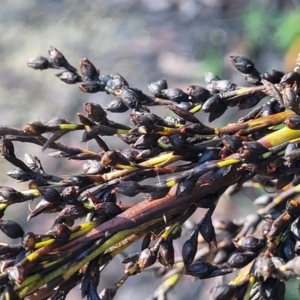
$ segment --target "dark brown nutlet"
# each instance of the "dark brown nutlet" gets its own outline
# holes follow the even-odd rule
[[[164,79],[148,84],[148,88],[151,94],[155,97],[163,97],[163,95],[161,91],[167,89],[168,87],[166,79]]]
[[[94,122],[101,123],[105,123],[107,114],[105,110],[98,104],[90,102],[84,104],[84,108],[90,119]]]
[[[259,253],[248,252],[244,252],[242,253],[236,253],[231,256],[228,261],[228,266],[232,267],[233,268],[242,268],[245,266],[255,258],[258,254]]]
[[[97,70],[95,66],[86,58],[83,58],[80,62],[80,68],[82,76],[83,81],[92,82],[98,82],[99,80],[99,70]]]
[[[242,73],[247,74],[249,74],[256,70],[253,62],[245,57],[241,56],[230,56],[230,60],[233,65],[236,69]]]
[[[194,277],[198,277],[199,279],[203,279],[211,277],[215,277],[211,275],[214,273],[212,272],[214,272],[220,269],[219,268],[207,262],[199,261],[187,266],[186,271],[187,274],[192,276]]]
[[[187,90],[188,93],[192,100],[192,102],[203,103],[211,96],[211,94],[206,88],[199,86],[194,85],[190,85]]]
[[[161,243],[158,253],[158,259],[161,264],[170,268],[171,269],[174,263],[174,249],[172,240],[168,240],[166,241]]]
[[[29,250],[33,250],[37,241],[36,235],[32,232],[27,232],[23,237],[21,242],[23,247],[28,251]]]
[[[263,239],[259,239],[252,236],[247,236],[245,237],[239,237],[237,238],[233,241],[235,245],[240,251],[244,251],[257,252],[261,250],[264,246],[265,244],[265,240]]]
[[[51,65],[48,59],[42,56],[37,56],[39,57],[32,58],[27,61],[27,66],[36,70],[44,70],[48,69]]]
[[[5,220],[1,219],[0,222],[0,230],[4,233],[9,237],[13,239],[23,237],[24,233],[24,231],[22,227],[17,223],[14,221],[9,220]]]
[[[51,230],[51,234],[53,235],[56,240],[63,241],[68,240],[71,234],[71,230],[70,229],[67,225],[63,224],[56,224]]]
[[[185,242],[182,247],[182,255],[183,261],[185,266],[189,266],[194,260],[197,250],[198,242],[199,226],[197,226],[191,236],[191,238],[186,241]]]
[[[284,122],[285,125],[289,128],[293,130],[296,130],[300,129],[300,116],[296,115],[295,116],[291,116],[287,118]]]
[[[141,252],[139,257],[138,262],[137,262],[140,269],[141,270],[145,269],[145,268],[149,267],[154,264],[157,259],[157,253],[154,253],[151,249],[147,248]]]

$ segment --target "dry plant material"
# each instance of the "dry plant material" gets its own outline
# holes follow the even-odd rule
[[[78,124],[58,118],[45,122],[38,121],[30,122],[21,129],[0,126],[1,155],[15,167],[7,174],[16,180],[28,182],[28,189],[21,192],[1,185],[0,193],[0,230],[16,242],[0,245],[1,270],[0,277],[0,299],[64,299],[72,288],[80,284],[82,295],[88,299],[112,299],[128,278],[138,274],[147,268],[161,278],[161,284],[153,293],[153,299],[167,299],[167,294],[183,276],[192,276],[201,279],[211,278],[232,273],[237,274],[228,284],[216,286],[210,295],[211,299],[284,299],[285,281],[300,275],[299,261],[300,247],[300,170],[300,119],[299,115],[300,81],[299,66],[287,74],[276,70],[260,73],[252,61],[242,56],[230,56],[231,63],[243,75],[250,86],[241,88],[229,80],[222,80],[212,73],[205,75],[206,86],[189,85],[186,91],[169,86],[165,78],[148,84],[150,95],[133,87],[119,74],[102,74],[87,57],[80,60],[80,71],[71,65],[60,51],[51,46],[48,57],[39,56],[28,61],[28,66],[36,70],[59,69],[58,78],[66,84],[77,84],[81,91],[88,93],[105,92],[115,97],[104,109],[99,103],[84,103],[84,113],[78,113]],[[238,193],[242,186],[254,189],[272,188],[274,192],[268,195],[262,195],[253,201],[258,210],[240,222],[229,220],[215,220],[213,213],[222,194]],[[14,146],[18,141],[40,145],[42,149],[55,149],[49,155],[58,159],[83,160],[83,168],[78,175],[64,177],[48,174],[37,157],[26,153],[23,161],[15,155]],[[55,214],[56,218],[51,228],[43,234],[24,231],[16,221],[4,219],[6,207],[37,198],[41,199],[28,216],[28,220],[40,214]],[[123,258],[125,274],[117,280],[114,286],[106,288],[98,294],[97,288],[105,266],[118,254],[139,239],[143,239],[141,251]],[[217,129],[204,125],[195,115],[200,109],[209,114],[208,120],[212,122],[232,106],[253,110],[235,123]],[[75,130],[82,132],[82,141],[94,140],[100,148],[98,152],[68,146],[57,141],[63,136]],[[131,127],[108,119],[106,111],[121,113],[130,112]],[[185,223],[199,207],[208,209],[202,220],[191,229]],[[168,107],[176,116],[162,118],[150,112],[152,106]],[[116,150],[102,140],[103,135],[124,141],[127,146]],[[174,257],[174,245],[183,232],[187,236],[180,258]],[[123,194],[130,197],[140,196],[138,203],[125,205],[120,202]],[[158,175],[169,175],[152,186],[142,181]],[[74,226],[74,220],[82,220],[81,225]]]

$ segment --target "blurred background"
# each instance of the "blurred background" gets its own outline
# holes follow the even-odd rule
[[[26,66],[27,59],[41,55],[46,56],[50,45],[61,51],[72,65],[79,67],[79,59],[86,57],[99,67],[101,74],[117,72],[124,76],[132,87],[137,87],[146,92],[148,82],[166,78],[170,87],[178,87],[184,90],[191,84],[203,85],[204,72],[211,71],[225,79],[230,78],[237,84],[246,85],[239,73],[230,66],[228,55],[243,55],[253,60],[261,73],[270,69],[288,71],[294,68],[295,60],[300,49],[300,0],[238,0],[120,0],[102,1],[90,0],[32,1],[10,0],[0,6],[0,30],[1,34],[0,55],[1,62],[0,77],[0,110],[1,124],[21,128],[27,123],[38,120],[47,121],[57,116],[65,118],[69,121],[77,122],[76,112],[83,112],[83,103],[90,101],[104,105],[112,100],[112,96],[101,93],[92,95],[82,93],[77,86],[65,85],[54,76],[58,72],[54,70],[42,71],[34,71]],[[52,158],[47,155],[51,150],[42,153],[40,148],[33,145],[16,144],[16,155],[22,158],[26,152],[40,157],[45,170],[49,173],[60,175],[80,173],[82,163]],[[116,299],[131,299],[134,292],[134,299],[148,299],[159,283],[151,274],[142,274],[130,279],[120,291]],[[24,203],[23,208],[10,206],[4,217],[16,220],[28,230],[43,233],[43,224],[48,228],[52,222],[47,223],[44,216],[38,217],[27,223],[28,205]],[[201,289],[202,282],[186,278],[169,294],[169,299],[202,299],[208,296],[208,291]],[[229,217],[245,216],[253,209],[250,201],[243,201],[242,205],[238,205],[241,199],[228,199],[222,202],[223,211],[227,207],[230,212]],[[101,278],[100,290],[104,287],[112,285],[117,278],[121,276],[123,270],[117,257],[117,263],[110,265]],[[0,175],[1,185],[7,185],[22,190],[27,188],[26,183],[17,183],[5,175],[13,167],[2,159],[0,165],[2,171]],[[70,133],[61,140],[68,145],[98,150],[94,143],[80,144],[81,134]],[[231,107],[221,119],[213,122],[212,126],[221,126],[238,119],[238,110]],[[109,114],[108,118],[122,122],[128,121],[128,115]],[[124,147],[125,143],[113,144],[115,139],[110,139],[107,144],[112,148]],[[67,299],[80,299],[78,286]],[[160,108],[154,112],[163,115],[170,114],[166,109]],[[203,112],[197,115],[205,124],[207,117]],[[0,242],[6,242],[5,236],[0,232]],[[287,299],[294,299],[289,294]],[[181,251],[178,245],[177,254]]]

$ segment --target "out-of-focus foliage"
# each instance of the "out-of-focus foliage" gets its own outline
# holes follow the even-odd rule
[[[288,12],[285,16],[279,16],[279,18],[277,22],[276,21],[277,28],[276,33],[274,37],[274,42],[277,41],[277,46],[284,50],[287,50],[296,39],[299,39],[300,35],[300,29],[299,25],[300,15],[300,11],[290,11],[292,12]]]

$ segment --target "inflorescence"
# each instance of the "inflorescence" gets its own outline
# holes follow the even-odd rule
[[[52,300],[65,299],[70,290],[80,284],[82,298],[106,300],[113,299],[119,289],[129,277],[137,274],[148,268],[161,278],[161,285],[153,292],[153,299],[167,299],[167,294],[184,275],[204,279],[233,273],[237,275],[229,283],[217,286],[211,292],[211,299],[219,300],[242,299],[284,299],[285,281],[300,275],[300,186],[300,107],[300,59],[296,62],[295,70],[285,73],[275,70],[260,74],[251,60],[241,56],[230,56],[231,63],[245,78],[249,86],[244,88],[210,73],[205,74],[206,87],[190,85],[185,92],[178,88],[169,88],[165,79],[150,83],[148,87],[151,95],[131,86],[121,74],[107,74],[100,76],[99,70],[85,57],[80,62],[80,72],[70,64],[60,51],[51,46],[48,58],[41,56],[29,60],[27,65],[35,70],[58,69],[63,71],[56,75],[65,84],[78,84],[81,91],[88,93],[104,92],[116,97],[104,108],[98,103],[84,103],[84,113],[77,113],[79,123],[72,123],[60,118],[45,122],[37,121],[29,123],[22,129],[0,126],[1,154],[15,168],[6,174],[17,180],[28,182],[28,190],[20,191],[2,186],[0,190],[0,213],[2,218],[8,206],[39,198],[38,204],[29,213],[28,220],[40,214],[56,214],[54,224],[43,234],[25,231],[16,221],[0,219],[0,228],[9,238],[21,241],[13,244],[0,244],[0,299]],[[273,193],[264,193],[253,202],[257,210],[240,222],[226,219],[215,220],[213,214],[220,198],[225,192],[230,195],[239,192],[242,186],[261,190],[272,189]],[[82,172],[77,175],[62,177],[48,174],[37,157],[25,153],[24,161],[15,156],[14,142],[25,142],[40,145],[43,149],[55,149],[49,156],[84,161]],[[113,286],[97,292],[100,276],[108,263],[130,245],[142,238],[140,252],[124,256],[123,260],[125,272]],[[254,109],[234,123],[218,129],[204,125],[195,115],[201,110],[208,114],[209,123],[220,117],[231,106],[241,109]],[[76,130],[82,132],[82,141],[96,140],[100,152],[68,146],[57,141],[64,135]],[[133,127],[107,119],[107,111],[118,113],[130,112],[129,117]],[[206,208],[207,212],[191,231],[185,224],[198,208]],[[103,140],[102,136],[113,136],[129,146],[115,151]],[[162,118],[150,112],[152,106],[165,106],[177,116]],[[181,235],[189,236],[182,246],[181,257],[175,257],[173,245]],[[140,194],[140,202],[126,205],[120,201],[123,195],[134,197]],[[143,180],[160,175],[169,175],[152,186]],[[85,220],[79,225],[74,225],[75,220]]]

